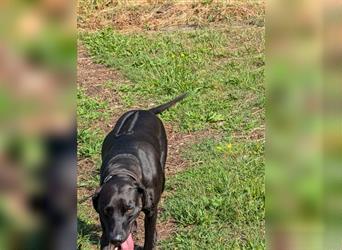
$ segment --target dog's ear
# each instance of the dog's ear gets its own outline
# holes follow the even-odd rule
[[[138,183],[137,184],[137,189],[138,191],[142,196],[143,210],[151,210],[153,205],[152,202],[152,198],[148,191],[146,189],[142,184]]]
[[[92,200],[93,206],[97,213],[99,213],[98,208],[98,201],[100,192],[102,188],[103,187],[98,187],[100,188],[97,188],[93,196],[92,195]]]

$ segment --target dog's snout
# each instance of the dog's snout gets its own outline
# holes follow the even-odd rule
[[[115,245],[120,245],[123,241],[123,235],[121,234],[117,234],[112,237],[111,238],[111,243]]]

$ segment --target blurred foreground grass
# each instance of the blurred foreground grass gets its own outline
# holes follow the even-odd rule
[[[76,45],[73,9],[67,2],[54,3],[46,1],[1,1],[0,20],[0,182],[0,249],[70,249],[75,248],[76,242],[75,206],[76,172],[75,103],[75,69]]]

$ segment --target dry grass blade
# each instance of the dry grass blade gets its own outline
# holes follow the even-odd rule
[[[228,24],[246,25],[255,24],[263,21],[265,13],[264,3],[261,1],[191,1],[188,2],[180,1],[114,1],[110,2],[106,1],[98,1],[95,5],[87,0],[82,0],[78,9],[78,25],[81,30],[95,30],[106,27],[109,27],[126,32],[136,31],[159,30],[175,27],[185,27],[218,26]]]

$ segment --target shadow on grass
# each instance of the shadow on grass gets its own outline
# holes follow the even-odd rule
[[[78,228],[78,234],[83,237],[87,238],[92,245],[98,245],[100,241],[100,237],[101,227],[98,225],[93,224],[85,221],[79,218],[77,218]]]

